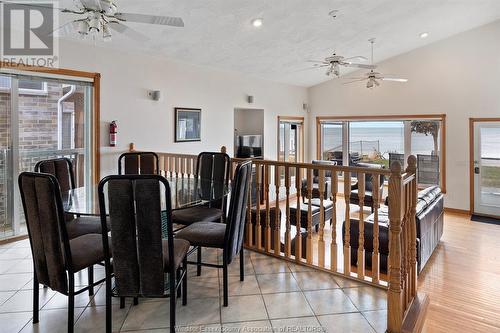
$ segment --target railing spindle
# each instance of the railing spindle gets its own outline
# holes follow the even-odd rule
[[[256,164],[256,169],[256,218],[255,235],[256,239],[255,241],[257,249],[261,249],[263,245],[262,242],[262,232],[260,215],[260,206],[261,202],[260,197],[261,193],[260,192],[262,184],[262,176],[261,172],[262,168],[261,165]]]
[[[291,237],[290,230],[291,232],[290,215],[290,170],[288,166],[285,166],[285,189],[286,201],[285,212],[286,216],[285,223],[285,241],[284,252],[286,257],[289,258],[291,255]]]
[[[296,227],[295,246],[295,260],[298,262],[302,261],[302,251],[305,249],[302,249],[301,221],[300,211],[301,203],[301,176],[300,178],[301,173],[301,169],[298,165],[295,169],[295,174],[296,194],[297,192],[296,199],[296,211],[295,216],[296,220],[295,223]]]
[[[336,171],[332,169],[331,173],[332,181],[331,180],[332,186],[331,195],[332,207],[333,211],[332,212],[331,234],[332,240],[331,238],[330,253],[330,266],[332,271],[337,272],[337,257],[338,253],[337,238],[337,204],[338,182],[338,175]]]
[[[344,256],[343,254],[344,266],[344,274],[350,276],[351,268],[351,260],[350,237],[350,205],[351,183],[351,173],[345,170],[344,175],[344,188],[345,210],[345,229],[343,250]]]
[[[320,206],[320,222],[319,229],[318,252],[318,265],[323,268],[325,264],[325,246],[324,237],[325,215],[324,204],[325,182],[325,170],[321,169],[319,171],[319,181],[318,186]]]
[[[357,275],[359,279],[364,279],[365,275],[365,261],[364,238],[364,209],[365,187],[365,174],[362,172],[358,172],[358,190],[359,212],[359,226],[358,241],[357,264]]]
[[[306,169],[307,175],[307,187],[308,191],[307,192],[308,203],[307,226],[306,252],[306,260],[308,264],[313,264],[312,237],[312,183],[313,185],[312,179],[312,175],[313,169],[309,168]],[[297,214],[301,216],[301,211],[299,207]]]
[[[270,198],[269,194],[270,186],[270,179],[269,175],[270,171],[270,167],[269,165],[265,165],[264,176],[265,194],[266,200],[265,204],[266,210],[265,233],[264,242],[265,240],[265,251],[267,252],[271,252],[271,234],[270,207]]]
[[[379,200],[380,192],[379,194],[380,181],[380,177],[377,173],[373,175],[372,185],[373,189],[372,188],[373,206],[374,212],[373,235],[373,241],[372,264],[372,282],[379,283],[380,279],[380,269],[379,246]]]
[[[273,239],[272,241],[274,245],[274,253],[279,256],[281,252],[280,249],[281,239],[280,235],[281,225],[280,217],[278,213],[280,210],[280,200],[279,193],[280,189],[281,177],[280,173],[281,169],[279,165],[274,166],[275,180],[275,185],[276,191],[275,198],[275,223],[273,233]]]

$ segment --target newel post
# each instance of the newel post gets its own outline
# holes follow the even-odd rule
[[[129,151],[131,152],[135,151],[135,143],[130,143],[129,146]]]
[[[225,154],[226,152],[227,154],[227,150],[226,146],[221,146],[220,151],[220,152]]]
[[[403,308],[401,270],[401,245],[402,201],[402,166],[398,161],[394,161],[390,166],[391,174],[389,180],[389,242],[390,246],[389,253],[389,280],[388,297],[387,332],[392,333],[397,333],[401,331],[404,307]]]

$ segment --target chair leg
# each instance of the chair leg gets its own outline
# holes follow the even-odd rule
[[[197,249],[197,276],[199,276],[201,275],[201,271],[202,265],[201,267],[202,253],[202,249],[203,248],[199,247]]]
[[[112,294],[111,285],[111,273],[109,268],[110,264],[106,264],[105,270],[106,280],[105,279],[106,288],[106,333],[111,333],[112,329],[112,305],[111,298]],[[123,307],[125,304],[125,299],[124,297],[120,297],[120,308],[122,305],[122,299],[123,301]]]
[[[89,291],[89,296],[93,296],[94,294],[94,286],[93,288],[94,280],[94,271],[93,266],[89,266],[87,269],[88,275],[88,280],[89,288],[88,293]]]
[[[139,304],[138,297],[134,297],[133,300],[133,305],[138,305]]]
[[[74,275],[73,273],[69,273],[69,279],[68,305],[68,333],[73,333],[74,331],[74,279]]]
[[[176,285],[175,281],[174,274],[171,274],[169,281],[169,285],[170,293],[169,292],[170,298],[169,296],[170,302],[170,332],[175,333],[176,316],[176,308],[175,310],[176,304],[176,299],[175,295],[176,295],[175,285]]]
[[[243,245],[240,250],[240,281],[244,281],[244,250]]]
[[[225,252],[223,255],[223,306],[226,307],[228,306],[228,266]]]
[[[120,297],[120,309],[126,308],[125,307],[125,297]]]
[[[38,279],[36,273],[34,273],[33,286],[33,324],[35,324],[39,322],[39,284]]]
[[[180,267],[178,270],[177,268],[176,275],[176,283],[179,283],[180,282],[180,278],[181,274]],[[182,295],[182,288],[177,288],[177,298],[180,298]]]
[[[184,275],[182,283],[182,304],[184,307],[187,303],[187,262],[187,257],[185,257],[183,263],[183,269],[185,274]]]

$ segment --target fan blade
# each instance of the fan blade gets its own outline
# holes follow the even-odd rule
[[[346,82],[342,83],[345,85],[354,83],[359,82],[366,80],[366,78],[360,78],[352,81]]]
[[[363,62],[369,60],[366,57],[362,56],[352,56],[354,57],[345,58],[342,60],[349,62],[349,60],[355,61],[359,61]]]
[[[342,79],[347,80],[364,80],[368,78],[366,77],[345,77]]]
[[[348,62],[344,64],[344,66],[349,67],[357,68],[368,69],[374,69],[377,67],[374,65],[367,65],[363,64],[351,63]]]
[[[79,0],[84,8],[91,9],[102,10],[101,2],[98,0]]]
[[[114,23],[110,22],[108,26],[109,26],[109,28],[117,32],[121,33],[130,38],[137,41],[143,42],[149,40],[149,38],[143,34],[129,27],[128,27],[121,23]]]
[[[376,86],[380,86],[380,84],[377,80],[373,80],[373,82],[374,82]]]
[[[384,77],[382,77],[381,79],[384,81],[403,82],[407,82],[408,80],[409,79],[401,78]]]
[[[324,65],[322,65],[310,67],[301,69],[294,71],[292,71],[292,73],[301,72],[305,71],[312,70],[320,68],[327,67],[330,65],[326,64]]]
[[[305,62],[312,63],[327,64],[328,64],[327,62],[319,60],[308,60]]]
[[[71,21],[61,26],[54,30],[49,34],[50,36],[59,37],[64,37],[69,35],[73,35],[78,32],[78,21]]]
[[[116,13],[115,16],[117,19],[126,21],[130,22],[134,22],[152,24],[165,25],[179,27],[184,27],[184,23],[181,17],[176,17],[163,16],[145,15],[141,14],[121,13]]]

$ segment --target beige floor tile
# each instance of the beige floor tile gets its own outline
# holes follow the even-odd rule
[[[334,278],[337,284],[342,288],[350,288],[361,287],[365,286],[363,283],[359,282],[349,279],[338,276],[334,276]]]
[[[354,305],[341,289],[332,289],[330,290],[306,291],[304,293],[307,299],[315,314],[319,315],[352,312],[358,311]]]
[[[165,300],[152,302],[141,302],[136,306],[132,306],[122,328],[124,330],[135,330],[159,328],[165,328],[169,327],[169,313],[170,309],[169,304],[169,299],[163,299]],[[180,300],[177,304],[176,309],[176,326],[185,326],[190,325],[195,326],[205,324],[218,324],[220,321],[219,298],[207,298],[201,299],[188,300],[187,306],[182,306]]]
[[[327,333],[374,333],[373,329],[360,313],[351,313],[347,314],[342,314],[319,316],[318,319],[322,327],[326,330]]]
[[[33,307],[33,290],[25,290],[23,291],[19,291],[3,304],[0,308],[0,313],[11,312],[27,312],[32,311]],[[39,310],[57,293],[49,289],[41,289],[39,293]]]
[[[10,313],[0,314],[0,333],[8,333],[19,332],[26,324],[31,323],[32,313],[30,312],[20,312],[16,313]]]
[[[289,269],[293,272],[315,272],[316,270],[310,267],[303,265],[297,264],[290,262],[288,262]]]
[[[30,248],[30,244],[29,239],[25,239],[12,243],[11,249],[12,248]]]
[[[11,268],[16,266],[18,262],[17,260],[0,260],[0,274],[3,274],[9,271]]]
[[[290,271],[286,262],[282,260],[277,259],[268,257],[264,258],[260,258],[252,259],[253,267],[255,271],[255,274],[260,274],[281,273],[286,273],[290,272]]]
[[[23,273],[19,274],[6,274],[0,275],[0,291],[9,291],[21,289],[22,287],[32,280],[33,274],[31,273]]]
[[[88,306],[105,306],[106,304],[106,298],[105,300],[106,294],[106,289],[104,284],[100,285],[102,286],[96,287],[94,297],[90,299]],[[119,304],[119,298],[117,297],[113,297],[111,298],[112,304]],[[132,298],[126,298],[126,304],[130,303],[132,302]]]
[[[233,296],[250,295],[260,294],[259,286],[255,275],[246,275],[244,281],[240,281],[239,276],[228,276],[228,280],[229,284],[228,286],[229,296]],[[222,276],[218,279],[220,280],[221,295],[222,297]]]
[[[306,272],[293,272],[294,277],[302,290],[310,290],[329,289],[340,288],[331,274],[318,271],[308,271]]]
[[[67,318],[68,314],[67,309],[55,309],[53,310],[43,310],[39,312],[39,323],[35,324],[30,322],[22,329],[21,333],[67,333]],[[84,310],[84,308],[75,308],[75,321],[80,317]]]
[[[3,292],[0,292],[0,305],[1,305],[16,293],[16,291],[7,291]]]
[[[240,274],[240,266],[239,257],[236,257],[231,263],[228,267],[228,275],[231,276],[239,276]],[[244,266],[244,274],[247,275],[251,275],[255,274],[255,271],[252,262],[248,257],[246,261],[245,259]],[[222,269],[220,269],[220,276],[222,276]]]
[[[381,289],[369,287],[361,287],[359,288],[348,288],[344,289],[344,293],[350,298],[359,311],[381,310],[387,308],[387,292]]]
[[[0,253],[0,260],[16,260],[25,259],[31,256],[31,249],[29,248],[8,248],[10,249],[6,249],[1,252]]]
[[[219,297],[219,279],[216,277],[206,277],[202,275],[202,276],[196,279],[188,278],[187,289],[188,287],[188,299],[201,298],[205,298],[210,297],[215,298]]]
[[[265,274],[256,276],[261,290],[263,294],[296,291],[301,291],[295,279],[291,273],[278,273],[276,274]]]
[[[269,320],[263,320],[259,321],[250,321],[246,322],[228,323],[222,323],[223,332],[231,332],[235,333],[242,332],[251,332],[268,333],[272,332],[272,328],[271,324]]]
[[[11,274],[14,273],[32,273],[33,271],[33,260],[31,259],[26,259],[22,260],[16,261],[15,265],[9,268],[5,273]]]
[[[196,266],[194,265],[188,265],[188,279],[195,278],[217,277],[218,277],[219,273],[217,268],[207,267],[202,267],[202,271],[200,276],[196,276]]]
[[[106,318],[105,306],[99,306],[97,307],[87,307],[79,318],[76,322],[75,327],[75,332],[81,333],[86,332],[105,332],[106,322],[105,318]],[[121,328],[127,314],[129,310],[127,305],[124,309],[120,309],[118,305],[112,305],[112,328],[113,332],[118,332]]]
[[[273,331],[278,333],[285,332],[313,332],[320,333],[322,330],[322,328],[316,317],[296,317],[298,318],[293,318],[272,320],[271,322],[273,329]]]
[[[56,292],[56,293],[45,305],[42,309],[54,309],[67,308],[68,304],[68,297],[60,293]],[[94,296],[90,297],[86,291],[82,293],[75,296],[75,307],[86,307],[90,301]]]
[[[246,296],[239,296],[229,297],[229,307],[222,307],[221,311],[222,323],[233,322],[251,321],[258,320],[264,320],[268,319],[266,311],[263,300],[261,295],[250,295]]]
[[[383,333],[386,331],[387,325],[387,310],[377,310],[375,311],[369,311],[361,313],[363,314],[363,315],[367,320],[370,324],[375,329],[377,333]]]
[[[304,296],[301,292],[291,292],[289,293],[269,294],[263,295],[266,306],[270,319],[290,318],[302,316],[310,316],[314,315],[312,310],[308,304]]]

